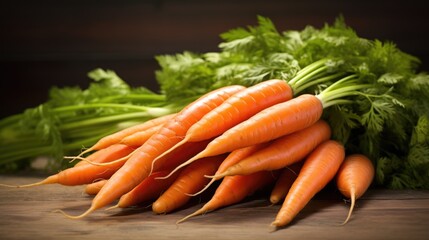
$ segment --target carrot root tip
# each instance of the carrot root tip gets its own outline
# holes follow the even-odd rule
[[[280,228],[276,225],[277,224],[273,222],[273,223],[270,224],[269,229],[270,234],[271,233],[276,231]]]
[[[209,188],[210,186],[216,179],[212,178],[211,180],[204,188],[197,192],[192,194],[185,193],[186,195],[192,197],[196,196],[200,194]]]
[[[284,228],[284,223],[283,225],[280,221],[276,220],[272,222],[269,227],[270,228],[270,232],[274,232],[282,228],[283,226]]]
[[[355,204],[355,198],[354,193],[352,193],[351,200],[351,204],[347,217],[343,223],[340,225],[344,225],[348,223],[347,222],[350,220]]]
[[[66,217],[70,219],[80,219],[88,215],[94,211],[95,209],[92,207],[90,208],[86,211],[83,213],[79,215],[75,216],[68,214],[62,210],[58,209],[53,211],[53,212],[57,212],[61,213]]]
[[[0,182],[0,186],[3,187],[15,188],[19,188],[19,185],[15,185],[5,184],[1,184]]]
[[[115,205],[105,209],[105,211],[109,211],[117,208],[120,208],[119,204],[117,204]]]
[[[217,180],[221,179],[229,175],[225,172],[224,173],[216,174],[211,176],[205,175],[205,177]]]
[[[92,147],[90,148],[89,148],[83,151],[79,154],[76,156],[67,156],[68,159],[72,159],[69,161],[72,162],[76,160],[77,159],[83,159],[83,157],[82,156],[87,153],[95,149]]]
[[[193,213],[188,215],[181,219],[176,222],[176,224],[179,224],[187,220],[192,217],[202,214],[204,211],[205,213],[205,209],[202,208],[198,210]]]
[[[70,159],[69,162],[70,163],[74,162],[76,160],[82,160],[86,159],[84,157],[76,156],[65,156],[62,158],[66,159]]]
[[[166,179],[170,177],[176,172],[180,169],[175,169],[173,170],[168,174],[165,176],[157,177],[153,178],[157,180],[162,180]]]

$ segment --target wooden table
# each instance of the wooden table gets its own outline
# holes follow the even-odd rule
[[[202,216],[198,216],[178,225],[174,222],[201,207],[202,203],[197,199],[181,210],[168,215],[155,215],[147,208],[139,208],[124,210],[98,211],[82,219],[70,220],[54,210],[61,209],[70,214],[78,215],[88,208],[91,198],[83,193],[83,186],[70,187],[55,185],[48,185],[22,189],[0,187],[0,239],[110,239],[201,239],[205,240],[220,239],[361,239],[429,239],[429,191],[397,191],[382,189],[372,189],[358,202],[351,220],[344,226],[340,225],[347,213],[349,204],[344,202],[335,192],[328,189],[315,197],[288,227],[271,232],[269,227],[280,206],[272,206],[262,197],[252,197],[241,203]],[[39,181],[40,177],[0,176],[0,183],[13,184],[21,184]]]

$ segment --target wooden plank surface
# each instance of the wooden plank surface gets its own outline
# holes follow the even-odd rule
[[[269,226],[280,206],[272,206],[263,198],[250,198],[242,203],[200,216],[178,225],[174,222],[201,207],[202,202],[195,201],[185,208],[174,213],[165,215],[155,215],[147,208],[138,208],[126,210],[97,211],[83,219],[75,220],[68,219],[54,210],[60,209],[77,216],[88,208],[91,198],[83,193],[83,186],[70,187],[55,185],[48,185],[23,189],[0,187],[0,239],[157,239],[202,239],[206,240],[217,239],[370,239],[427,239],[429,235],[429,191],[397,191],[382,189],[372,189],[358,202],[353,217],[347,225],[340,226],[346,215],[349,206],[335,192],[331,194],[330,190],[317,196],[304,209],[290,226],[271,233]],[[13,184],[21,184],[39,181],[40,177],[0,176],[0,183]]]

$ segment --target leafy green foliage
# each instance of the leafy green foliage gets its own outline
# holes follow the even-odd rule
[[[85,90],[78,87],[68,87],[62,88],[52,87],[49,92],[49,100],[33,108],[27,109],[23,113],[0,120],[0,150],[2,154],[0,158],[0,171],[15,171],[24,169],[29,167],[33,158],[44,156],[50,159],[47,171],[53,171],[70,166],[63,158],[66,153],[76,154],[84,147],[91,145],[100,138],[108,134],[123,128],[146,120],[155,117],[173,112],[175,108],[168,105],[163,95],[156,94],[143,87],[132,88],[111,70],[96,69],[88,74],[92,81]]]

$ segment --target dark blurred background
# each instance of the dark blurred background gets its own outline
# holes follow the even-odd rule
[[[429,71],[428,9],[424,1],[409,1],[315,0],[285,1],[268,0],[260,1],[195,1],[162,0],[142,1],[131,0],[113,1],[109,0],[103,1],[2,1],[0,7],[0,118],[17,113],[46,101],[48,91],[51,86],[77,86],[86,87],[88,83],[87,73],[97,67],[114,70],[121,77],[133,86],[143,85],[155,91],[159,90],[153,72],[159,68],[154,58],[155,55],[176,53],[185,51],[204,52],[218,50],[217,46],[220,41],[219,34],[233,28],[257,24],[256,16],[261,15],[270,18],[280,31],[292,29],[300,30],[307,25],[321,27],[325,23],[331,23],[341,14],[345,17],[346,23],[357,31],[358,35],[366,38],[393,41],[402,50],[418,57],[422,60],[422,70]]]

